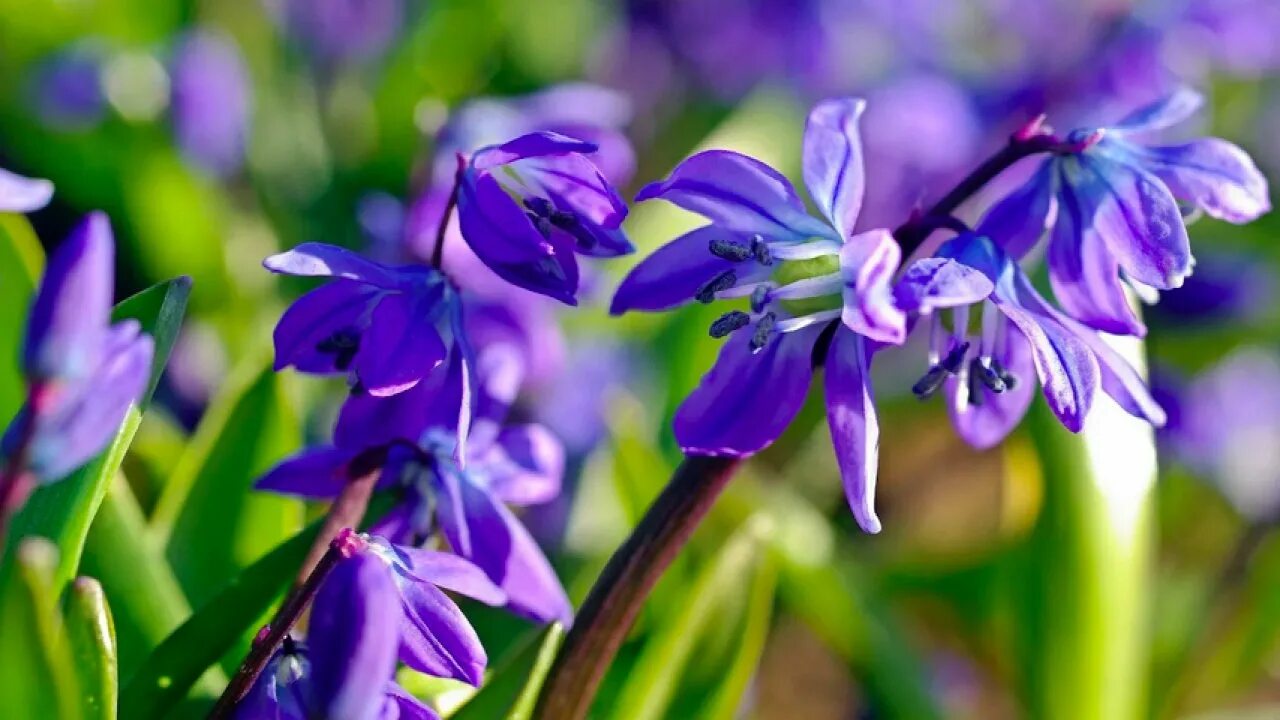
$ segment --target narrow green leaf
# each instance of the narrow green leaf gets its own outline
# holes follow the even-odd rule
[[[770,631],[775,592],[777,587],[777,573],[774,562],[767,556],[758,563],[752,576],[743,621],[735,632],[728,662],[719,666],[722,678],[711,694],[702,716],[708,720],[733,720],[738,716],[743,697],[758,666]]]
[[[304,505],[297,500],[252,490],[252,483],[271,466],[301,446],[302,434],[298,419],[284,396],[281,376],[273,371],[262,357],[245,365],[207,412],[164,489],[153,518],[152,527],[165,543],[166,553],[189,599],[198,606],[208,599],[234,575],[301,528],[304,520]]]
[[[22,215],[0,214],[0,348],[6,349],[0,356],[0,419],[6,421],[17,413],[25,395],[25,381],[19,366],[19,353],[17,349],[22,346],[27,314],[43,267],[44,259],[42,248],[27,220]]]
[[[142,417],[137,406],[129,410],[115,437],[100,455],[62,481],[38,489],[14,520],[13,537],[37,535],[51,539],[59,548],[60,558],[55,581],[59,593],[71,581],[79,564],[89,527],[110,482],[118,472]],[[190,279],[180,277],[152,287],[120,303],[114,315],[117,319],[136,318],[154,338],[156,347],[150,386],[138,405],[144,409],[150,401],[150,390],[154,389],[180,327],[190,289]]]
[[[0,669],[0,705],[7,720],[77,719],[81,717],[74,662],[58,608],[58,589],[54,581],[58,563],[56,547],[42,538],[30,538],[21,542],[0,583]]]
[[[112,617],[103,588],[95,579],[80,576],[72,583],[64,612],[67,632],[79,680],[82,717],[86,720],[112,720],[116,718],[118,686],[116,641]]]
[[[766,540],[770,524],[763,518],[753,518],[735,533],[701,571],[697,579],[689,588],[677,612],[646,638],[639,656],[617,698],[610,703],[611,717],[620,720],[655,720],[671,716],[671,707],[685,678],[694,671],[705,672],[715,665],[717,676],[723,666],[709,662],[696,651],[701,644],[727,628],[732,633],[745,606],[742,601],[762,565],[768,563]],[[720,689],[727,694],[741,678],[735,678]]]
[[[564,637],[564,627],[557,623],[535,630],[512,654],[511,659],[491,673],[480,690],[454,714],[450,716],[451,720],[528,720],[540,691]]]

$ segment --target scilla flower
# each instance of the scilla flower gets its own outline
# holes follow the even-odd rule
[[[545,131],[526,134],[504,144],[481,149],[473,155],[459,176],[458,210],[461,233],[475,254],[506,282],[575,305],[580,276],[575,254],[609,258],[634,251],[620,226],[628,211],[614,188],[587,156],[597,151],[596,144]]]
[[[1127,300],[1123,285],[1164,290],[1179,287],[1192,268],[1193,262],[1180,202],[1213,217],[1235,223],[1249,222],[1270,209],[1267,181],[1243,150],[1219,138],[1202,138],[1178,145],[1149,145],[1148,137],[1189,117],[1203,103],[1199,94],[1185,90],[1137,111],[1113,126],[1072,131],[1066,138],[1072,148],[1044,161],[1029,182],[995,207],[988,219],[994,234],[1014,257],[1021,257],[1036,243],[1047,224],[1051,229],[1047,259],[1049,275],[1056,298],[1070,315],[1096,329],[1118,334],[1144,335],[1145,330]]]
[[[134,319],[111,324],[114,277],[114,241],[107,216],[96,212],[84,220],[52,256],[31,310],[21,361],[30,388],[25,405],[4,434],[2,447],[6,463],[21,462],[21,470],[46,483],[61,479],[100,452],[115,433],[130,405],[142,395],[150,374],[153,344]]]
[[[0,168],[0,213],[26,213],[35,211],[47,205],[53,195],[53,184],[47,180],[24,177]]]
[[[390,396],[415,386],[445,359],[447,348],[437,326],[450,318],[449,305],[453,296],[443,275],[424,265],[390,267],[374,262],[345,249],[318,243],[304,243],[290,251],[267,258],[263,266],[276,273],[298,276],[327,277],[333,280],[298,298],[283,314],[274,332],[276,370],[291,366],[307,374],[349,374],[356,389],[374,396]]]
[[[875,343],[899,344],[906,335],[906,316],[894,302],[891,283],[902,253],[888,230],[852,233],[863,199],[864,179],[858,121],[865,103],[856,99],[822,101],[810,114],[804,137],[804,180],[823,219],[810,216],[790,183],[777,171],[747,156],[727,151],[705,151],[681,163],[668,179],[644,189],[639,199],[663,198],[710,219],[711,223],[674,240],[637,266],[621,285],[613,301],[612,312],[667,309],[694,300],[705,303],[734,298],[747,298],[747,308],[728,311],[710,326],[710,335],[726,340],[717,362],[675,414],[674,430],[681,447],[690,454],[748,456],[773,443],[800,410],[809,387],[817,347],[826,370],[828,417],[848,499],[860,526],[873,533],[881,527],[872,506],[879,435],[866,367]],[[954,275],[972,278],[978,275],[949,261],[939,261]]]

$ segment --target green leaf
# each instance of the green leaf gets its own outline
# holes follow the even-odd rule
[[[0,583],[0,669],[0,704],[8,720],[43,720],[47,718],[73,719],[80,718],[79,694],[74,663],[58,608],[59,591],[54,580],[58,565],[57,548],[42,538],[30,538],[21,542]]]
[[[300,422],[284,396],[281,377],[261,357],[244,365],[207,412],[164,489],[153,517],[152,528],[165,544],[166,553],[188,597],[195,606],[205,602],[236,573],[297,532],[304,523],[304,507],[301,501],[251,489],[254,481],[269,468],[302,445]]]
[[[86,720],[112,720],[116,719],[118,684],[116,642],[112,616],[102,586],[93,578],[79,577],[72,583],[64,613],[67,632],[79,680],[82,717]]]
[[[165,717],[186,695],[201,674],[237,645],[241,637],[251,630],[289,586],[319,530],[322,521],[317,520],[300,533],[273,549],[234,578],[158,646],[138,671],[126,683],[121,696],[121,717],[140,720]],[[375,496],[366,515],[365,527],[385,513],[391,504],[391,498]]]
[[[731,657],[735,653],[722,642],[742,635],[742,618],[750,619],[757,599],[743,603],[744,597],[766,591],[771,601],[774,573],[766,542],[770,524],[763,518],[753,518],[732,536],[702,570],[672,617],[657,625],[659,629],[645,638],[640,654],[618,696],[608,705],[612,710],[610,717],[620,720],[651,720],[680,715],[671,711],[683,683],[689,682],[690,676],[701,675],[720,686],[711,692],[700,691],[701,701],[714,695],[714,706],[719,713],[725,705],[736,705],[751,673],[740,673],[739,662],[753,669],[763,638],[742,639],[736,651],[747,656],[723,662],[713,658]],[[767,611],[763,625],[749,628],[754,633],[767,631]],[[724,676],[725,667],[733,667],[733,677]],[[757,587],[757,583],[767,585],[765,591]]]
[[[17,413],[25,396],[25,380],[20,369],[18,348],[22,347],[28,311],[43,268],[44,257],[42,248],[27,220],[22,215],[0,214],[0,348],[6,349],[0,355],[0,418],[6,421]]]
[[[70,581],[78,566],[89,527],[109,484],[119,470],[142,416],[138,407],[133,407],[128,412],[115,437],[99,456],[58,483],[39,488],[13,522],[13,538],[35,535],[51,539],[59,549],[60,560],[55,582],[59,594]],[[135,318],[153,335],[156,348],[149,391],[140,399],[139,406],[145,409],[178,332],[190,290],[190,279],[180,277],[152,287],[120,303],[114,314],[116,319]]]
[[[722,678],[710,694],[710,699],[701,717],[711,720],[733,720],[738,716],[744,694],[758,667],[770,630],[777,579],[777,573],[773,563],[767,556],[757,566],[752,576],[743,619],[734,632],[733,643],[726,662],[716,667]]]
[[[489,675],[481,689],[449,719],[453,720],[528,720],[540,691],[564,637],[564,627],[556,623],[544,628],[538,628],[512,653],[512,657]]]

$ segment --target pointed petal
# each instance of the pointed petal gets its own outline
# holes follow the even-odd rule
[[[1205,98],[1200,93],[1190,88],[1182,87],[1160,100],[1136,110],[1112,127],[1106,128],[1110,131],[1125,134],[1144,133],[1168,128],[1188,118],[1202,107]]]
[[[559,209],[569,209],[592,223],[609,228],[618,228],[627,215],[627,205],[591,160],[581,155],[572,154],[527,160],[518,165],[519,171],[544,190]]]
[[[1077,186],[1087,199],[1081,202],[1096,205],[1093,225],[1122,269],[1133,279],[1159,289],[1177,288],[1191,269],[1190,245],[1179,207],[1167,188],[1158,178],[1142,170],[1104,158],[1084,156],[1081,161],[1084,170],[1093,174],[1092,180]]]
[[[679,164],[667,179],[647,186],[637,196],[637,201],[661,198],[705,217],[725,229],[748,234],[761,234],[770,239],[804,238],[812,236],[829,237],[833,235],[831,228],[809,216],[790,182],[774,169],[748,156],[732,151],[712,150],[698,153]]]
[[[984,216],[976,232],[991,238],[1015,259],[1021,259],[1033,248],[1044,234],[1047,227],[1053,224],[1055,205],[1053,201],[1053,161],[1045,160],[1027,182],[998,202]]]
[[[499,433],[495,443],[482,461],[488,484],[490,491],[502,501],[517,506],[535,505],[551,501],[559,495],[564,471],[565,455],[563,443],[543,425],[530,424],[506,427]]]
[[[691,454],[743,457],[754,454],[770,444],[784,431],[804,403],[812,375],[812,348],[823,327],[819,325],[784,334],[774,339],[758,353],[752,353],[749,343],[752,327],[745,327],[726,338],[716,363],[677,410],[673,423],[676,438],[683,450]]]
[[[879,428],[869,376],[869,354],[861,337],[844,327],[836,331],[827,354],[825,384],[828,423],[847,499],[859,526],[868,533],[879,533],[881,526],[874,505],[875,489],[878,466]]]
[[[944,389],[951,419],[957,433],[966,443],[979,450],[988,449],[1000,443],[1022,420],[1035,394],[1037,383],[1030,342],[1016,326],[1010,324],[1005,327],[1005,338],[1002,346],[998,348],[994,356],[1001,366],[1015,378],[1014,386],[998,394],[979,384],[982,395],[979,402],[971,402],[967,385],[954,377],[949,379]]]
[[[979,271],[949,258],[933,257],[916,261],[909,266],[894,289],[894,301],[903,312],[927,315],[939,309],[969,305],[982,301],[992,293],[994,286],[991,280]]]
[[[369,304],[375,301],[381,291],[375,287],[349,279],[339,279],[321,286],[301,296],[284,311],[273,333],[275,352],[274,367],[277,371],[293,365],[300,372],[323,374],[344,372],[346,368],[338,367],[339,354],[334,351],[324,351],[319,348],[340,334],[358,338],[363,328],[364,320]]]
[[[398,584],[402,605],[402,619],[399,657],[409,668],[438,677],[457,679],[477,687],[481,682],[487,662],[487,655],[467,618],[450,598],[430,583],[405,578]]]
[[[598,149],[595,144],[549,131],[537,131],[520,136],[503,144],[482,149],[476,152],[471,163],[476,170],[483,171],[520,160],[530,158],[563,155],[571,153],[593,153]]]
[[[319,277],[340,277],[358,281],[386,289],[396,289],[400,279],[396,272],[347,249],[322,243],[306,242],[286,252],[268,257],[262,263],[271,272],[296,276]]]
[[[29,178],[4,170],[0,168],[0,212],[11,213],[29,213],[46,206],[52,197],[54,188],[49,180]]]
[[[355,452],[332,446],[323,446],[305,450],[279,463],[253,484],[255,489],[315,499],[332,498],[338,495],[347,482],[347,465],[355,456]]]
[[[23,351],[23,363],[26,373],[33,378],[79,381],[96,370],[109,320],[113,300],[115,246],[109,221],[105,213],[95,212],[86,217],[72,232],[51,258],[30,312]]]
[[[1121,282],[1118,263],[1092,222],[1096,208],[1085,204],[1091,197],[1078,195],[1074,187],[1064,186],[1060,201],[1058,218],[1053,230],[1047,253],[1048,273],[1055,296],[1068,314],[1088,326],[1116,334],[1145,336],[1146,329],[1133,310]]]
[[[343,405],[334,432],[335,445],[357,451],[399,440],[405,440],[416,444],[426,430],[433,427],[452,432],[456,429],[461,406],[462,382],[460,354],[454,351],[447,362],[433,370],[421,381],[408,390],[388,397],[377,397],[370,394],[351,394]]]
[[[746,283],[764,279],[772,269],[752,261],[738,263],[713,255],[709,249],[712,242],[717,240],[745,245],[748,241],[715,225],[706,225],[680,236],[660,248],[633,268],[619,287],[610,306],[610,314],[619,315],[632,310],[655,311],[670,309],[692,301],[700,289],[717,276],[731,269],[739,274],[738,283]]]
[[[440,720],[440,716],[436,712],[398,685],[392,682],[387,684],[385,691],[387,696],[387,702],[395,704],[398,714],[394,716],[397,720]]]
[[[1212,217],[1238,224],[1251,222],[1271,209],[1268,182],[1249,155],[1241,148],[1227,141],[1215,138],[1203,138],[1181,145],[1145,148],[1138,153],[1145,166],[1168,186],[1174,196],[1199,208]]]
[[[405,561],[411,574],[418,579],[444,589],[458,593],[492,606],[502,606],[507,600],[506,594],[475,564],[454,554],[405,546],[398,546],[394,549]]]
[[[1072,327],[1074,331],[1096,356],[1099,369],[1102,389],[1128,413],[1157,427],[1163,426],[1167,419],[1166,413],[1154,396],[1139,372],[1099,334],[1084,327]],[[1067,319],[1063,322],[1071,328],[1072,322]]]
[[[865,100],[854,98],[843,98],[823,101],[817,104],[808,115],[803,145],[804,181],[815,203],[843,240],[851,237],[860,211],[865,190],[865,174],[858,122],[866,106]]]
[[[892,289],[893,278],[901,261],[901,248],[887,230],[876,229],[850,238],[841,249],[840,258],[841,275],[844,281],[842,321],[849,329],[870,339],[889,344],[899,344],[906,338],[906,316],[895,304]]]
[[[368,327],[362,335],[353,365],[363,388],[372,396],[385,397],[402,392],[416,384],[444,360],[447,350],[435,326],[432,300],[439,300],[439,293],[434,293],[429,297],[415,296],[408,293],[395,293],[384,296],[375,306]]]
[[[322,717],[374,720],[381,707],[384,687],[394,674],[399,638],[397,593],[390,569],[373,553],[365,552],[339,562],[322,585],[313,602],[308,640],[311,671],[309,676],[310,706]]]

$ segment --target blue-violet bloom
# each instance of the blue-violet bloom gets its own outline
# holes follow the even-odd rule
[[[53,184],[48,180],[25,177],[0,168],[0,213],[26,213],[41,209],[48,204],[53,194]]]

